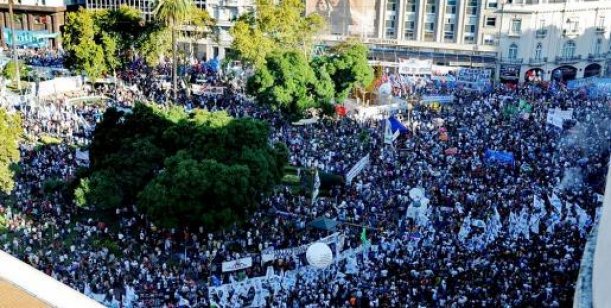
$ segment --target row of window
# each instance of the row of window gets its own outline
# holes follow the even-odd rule
[[[561,57],[566,59],[570,59],[575,58],[576,47],[576,43],[572,40],[566,42],[563,46],[561,52]],[[518,51],[518,44],[512,43],[509,48],[508,53],[508,59],[517,59]],[[537,43],[534,54],[534,59],[538,60],[542,59],[543,51],[543,47],[542,43]],[[602,39],[598,38],[596,41],[593,50],[593,55],[601,55],[602,51]]]
[[[579,20],[577,17],[567,18],[565,29],[574,32],[578,32],[580,29],[579,24]],[[522,19],[512,19],[511,22],[511,26],[510,31],[514,34],[521,34],[521,29]],[[600,27],[604,28],[606,19],[605,16],[599,16],[596,23],[596,27]],[[539,19],[538,29],[543,30],[547,24],[545,19]],[[486,18],[486,25],[489,26],[489,20],[494,26],[496,23],[496,18]]]

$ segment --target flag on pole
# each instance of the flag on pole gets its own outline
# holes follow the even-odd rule
[[[318,170],[316,170],[314,180],[312,196],[312,204],[314,204],[317,199],[318,195],[319,195],[320,181]]]

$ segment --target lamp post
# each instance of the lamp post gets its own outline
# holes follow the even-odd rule
[[[16,49],[16,39],[14,26],[13,5],[14,5],[13,0],[8,0],[9,9],[10,23],[11,35],[13,54],[13,61],[15,62],[16,72],[17,85],[18,91],[21,95],[20,73],[18,59]]]

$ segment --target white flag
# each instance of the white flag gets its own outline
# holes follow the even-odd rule
[[[313,190],[312,197],[312,205],[316,201],[319,193],[320,184],[320,180],[318,170],[316,170],[314,180]]]

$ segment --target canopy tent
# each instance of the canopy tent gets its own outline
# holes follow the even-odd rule
[[[336,228],[338,224],[339,223],[335,220],[330,219],[325,217],[319,217],[309,223],[309,226],[319,229],[329,231],[334,231]]]

